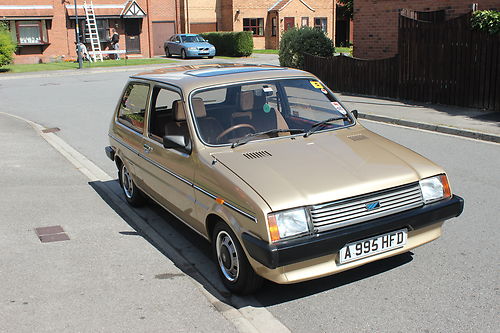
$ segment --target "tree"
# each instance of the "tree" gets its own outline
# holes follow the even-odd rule
[[[17,45],[13,40],[11,35],[5,23],[0,22],[0,67],[12,63],[13,55],[16,49]]]
[[[343,5],[342,6],[344,9],[344,17],[348,19],[352,19],[353,18],[354,0],[338,0],[339,3]]]

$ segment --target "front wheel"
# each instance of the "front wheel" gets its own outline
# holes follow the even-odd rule
[[[172,56],[170,52],[168,47],[166,47],[165,50],[166,57],[169,58]]]
[[[208,56],[208,59],[210,59],[214,58],[214,56]]]
[[[224,284],[231,292],[239,294],[249,294],[254,292],[259,289],[263,281],[261,277],[257,275],[249,263],[247,258],[237,238],[230,228],[224,222],[220,222],[215,226],[212,238],[212,247],[217,263],[218,272]]]
[[[119,178],[122,189],[126,199],[129,204],[135,207],[141,206],[144,202],[144,198],[141,192],[137,187],[133,181],[132,176],[126,166],[122,163],[120,170],[120,176]]]
[[[186,52],[183,48],[181,51],[181,57],[182,59],[186,59],[187,58],[186,53]]]

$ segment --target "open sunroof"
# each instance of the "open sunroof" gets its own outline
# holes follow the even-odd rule
[[[224,68],[215,68],[198,70],[194,70],[186,72],[186,74],[198,77],[209,77],[222,75],[235,74],[249,72],[263,71],[276,70],[281,70],[285,68],[277,67],[260,67],[254,66],[256,67],[246,67]]]

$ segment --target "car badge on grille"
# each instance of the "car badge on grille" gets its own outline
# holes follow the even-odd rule
[[[380,203],[379,201],[375,201],[373,202],[367,203],[365,206],[367,210],[373,210],[379,208],[380,208]]]

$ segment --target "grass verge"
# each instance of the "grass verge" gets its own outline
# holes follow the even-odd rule
[[[31,64],[14,64],[0,67],[0,73],[4,72],[9,73],[19,73],[43,71],[78,69],[78,63],[72,62],[55,62],[53,63]],[[84,62],[83,67],[86,68],[107,67],[124,66],[131,66],[155,64],[172,63],[177,61],[159,58],[150,58],[146,59],[130,59],[110,60],[106,60],[102,62],[98,62],[90,63],[87,61]]]
[[[253,53],[268,54],[279,54],[279,50],[269,49],[255,49],[254,48]]]

